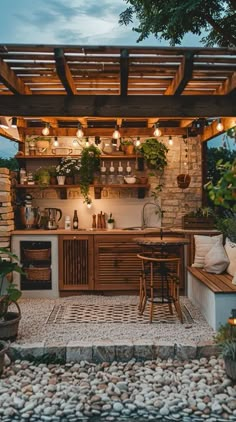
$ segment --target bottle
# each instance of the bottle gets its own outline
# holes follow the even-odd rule
[[[20,184],[24,184],[26,180],[26,170],[23,168],[21,168],[20,171],[20,181],[19,179]]]
[[[124,182],[123,168],[120,160],[118,168],[117,181],[118,184],[123,184]]]
[[[71,221],[70,216],[66,216],[65,219],[65,230],[71,230]]]
[[[78,217],[77,212],[77,210],[74,210],[73,221],[73,229],[78,229],[79,225]]]
[[[109,170],[108,183],[111,184],[115,184],[115,169],[113,165],[113,161],[112,160],[110,166]]]
[[[107,177],[106,172],[107,170],[105,166],[104,162],[103,160],[102,165],[100,169],[101,174],[100,178],[101,184],[106,184],[107,182]]]

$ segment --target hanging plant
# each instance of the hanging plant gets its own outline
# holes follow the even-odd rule
[[[187,173],[182,173],[182,144],[180,144],[180,150],[179,169],[180,173],[177,177],[177,184],[179,188],[184,189],[188,188],[190,184],[191,180],[191,176]],[[184,160],[185,167],[187,170],[188,172],[189,162],[189,157],[188,144],[188,140],[187,138],[183,138],[183,141],[185,145],[185,162]]]
[[[84,147],[81,154],[81,165],[79,173],[80,177],[80,189],[82,194],[84,198],[84,202],[88,204],[92,203],[91,202],[91,199],[88,194],[89,194],[89,187],[90,185],[93,181],[94,177],[94,173],[99,170],[100,164],[100,155],[101,153],[99,149],[94,145],[90,145],[89,147]]]
[[[163,143],[159,141],[155,138],[147,138],[141,145],[138,150],[140,153],[144,158],[147,164],[148,168],[157,170],[163,173],[164,169],[167,165],[167,157],[168,149]]]

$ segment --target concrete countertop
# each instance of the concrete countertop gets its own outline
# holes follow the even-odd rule
[[[148,228],[144,229],[136,228],[138,229],[117,228],[109,230],[107,229],[93,229],[91,228],[75,230],[67,230],[59,228],[60,229],[54,230],[33,229],[29,229],[13,230],[10,235],[85,235],[92,234],[90,235],[99,234],[107,235],[124,234],[139,234],[152,233],[156,234],[161,232],[159,228]],[[163,229],[163,234],[171,231]]]

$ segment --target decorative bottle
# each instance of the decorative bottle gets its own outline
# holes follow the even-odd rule
[[[105,166],[104,162],[103,160],[102,165],[100,169],[101,174],[100,178],[101,184],[106,184],[107,182],[107,177],[106,172],[107,170]]]
[[[113,165],[113,161],[112,160],[110,166],[109,170],[108,183],[111,184],[115,184],[115,169]]]
[[[120,160],[118,168],[117,181],[118,184],[123,184],[124,182],[123,168]]]
[[[126,170],[126,175],[129,176],[131,175],[132,168],[131,168],[129,160],[127,163]]]
[[[79,225],[78,217],[77,212],[77,210],[74,210],[73,221],[73,229],[78,229]]]

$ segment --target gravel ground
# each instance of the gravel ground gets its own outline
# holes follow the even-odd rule
[[[120,303],[131,304],[138,303],[138,298],[135,296],[98,296],[84,295],[82,296],[76,296],[54,300],[48,299],[20,299],[20,305],[22,313],[22,318],[20,323],[19,334],[16,342],[21,344],[28,343],[34,343],[44,341],[49,344],[53,341],[64,343],[71,341],[78,341],[115,340],[128,340],[146,339],[170,341],[171,343],[180,342],[183,344],[189,344],[207,341],[212,339],[214,332],[209,326],[197,308],[193,306],[187,298],[181,297],[182,304],[186,305],[190,312],[194,322],[190,324],[181,324],[178,322],[174,324],[153,322],[152,324],[130,323],[92,323],[46,324],[47,320],[54,306],[58,304],[70,304],[75,303],[80,304],[85,303],[90,307],[98,303],[104,306],[114,303]]]

